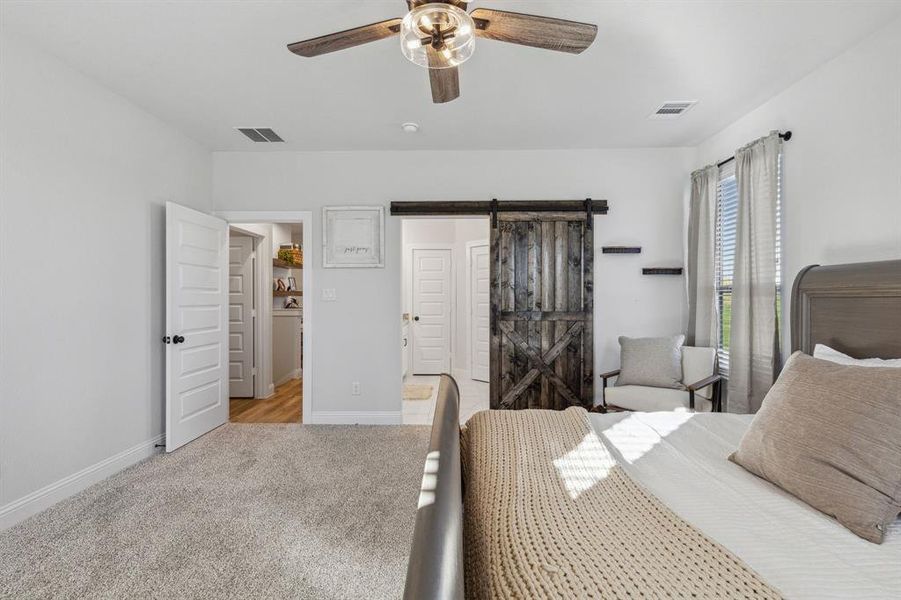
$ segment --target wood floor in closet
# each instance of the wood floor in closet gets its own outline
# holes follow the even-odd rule
[[[273,396],[266,399],[256,399],[234,398],[230,399],[230,421],[244,423],[302,423],[302,379],[293,379],[277,387]]]

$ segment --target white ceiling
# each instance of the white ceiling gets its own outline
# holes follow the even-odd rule
[[[28,39],[214,150],[511,149],[668,146],[696,145],[901,13],[899,1],[666,1],[477,1],[470,4],[597,23],[598,39],[583,55],[575,56],[478,39],[475,55],[461,69],[462,98],[445,105],[431,104],[426,71],[404,59],[395,38],[311,59],[294,56],[285,49],[287,43],[405,14],[404,0],[253,1],[185,0],[180,2],[114,1],[2,1],[1,26]],[[666,100],[699,100],[699,104],[678,120],[648,120],[647,115]],[[273,127],[287,144],[254,144],[233,130],[235,126]],[[404,135],[399,128],[405,120],[421,123],[420,134]]]

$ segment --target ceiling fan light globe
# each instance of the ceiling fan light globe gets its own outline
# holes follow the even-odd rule
[[[417,6],[404,17],[400,30],[400,42],[402,52],[407,59],[420,66],[435,69],[455,67],[469,59],[473,53],[475,45],[474,22],[468,13],[453,5],[441,3],[430,3]]]

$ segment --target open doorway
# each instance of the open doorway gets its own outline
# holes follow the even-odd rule
[[[304,281],[304,225],[302,221],[287,223],[260,223],[229,221],[229,416],[231,422],[252,423],[302,423],[304,410]]]
[[[402,419],[404,424],[430,424],[433,416],[440,373],[448,373],[454,376],[461,390],[460,418],[462,423],[476,412],[489,408],[488,362],[489,350],[489,294],[488,255],[489,219],[475,218],[409,218],[402,221],[402,367],[403,388]]]
[[[229,421],[232,396],[237,410],[243,403],[265,414],[245,414],[244,422],[299,422],[315,416],[311,414],[311,310],[308,302],[302,302],[303,293],[312,291],[311,269],[303,269],[302,247],[312,236],[312,214],[308,211],[221,211],[212,215],[171,202],[166,202],[166,322],[162,340],[166,355],[165,448],[169,453]],[[293,370],[281,397],[290,396],[291,402],[279,402],[273,368],[273,310],[296,310],[291,346],[298,349],[300,366]],[[280,240],[280,226],[289,236]],[[280,410],[263,410],[277,403]],[[278,265],[277,260],[286,260],[290,265]],[[281,266],[286,274],[274,275]],[[281,249],[291,255],[280,257]],[[296,268],[301,276],[289,274]]]

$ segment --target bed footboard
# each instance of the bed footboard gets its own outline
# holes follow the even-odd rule
[[[404,596],[405,600],[462,600],[464,596],[462,477],[460,450],[459,391],[456,383],[451,376],[444,374],[441,378],[422,483],[406,580]]]

